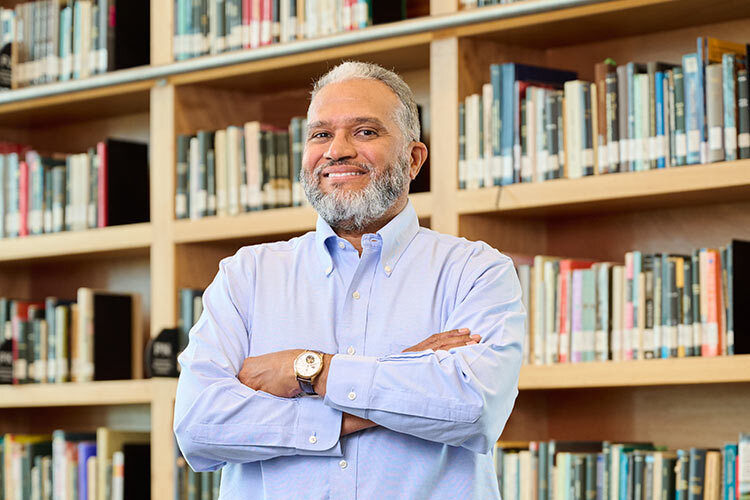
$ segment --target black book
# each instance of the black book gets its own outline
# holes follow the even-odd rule
[[[704,495],[705,473],[706,449],[691,448],[689,453],[688,476],[688,491],[687,500],[703,500]]]
[[[107,139],[104,144],[106,149],[106,160],[102,160],[106,165],[106,181],[104,187],[106,203],[104,221],[104,225],[109,226],[146,222],[150,220],[148,148],[146,144],[114,139]]]
[[[148,65],[150,61],[150,0],[108,0],[108,13],[109,25],[107,31],[107,70],[111,71],[138,66]]]
[[[573,469],[572,480],[572,495],[571,500],[584,500],[585,496],[586,476],[586,455],[578,454],[574,454],[572,457],[572,465]]]
[[[407,4],[406,0],[398,0],[385,2],[381,1],[377,2],[367,2],[370,9],[370,19],[372,20],[372,24],[380,24],[400,21],[406,19],[407,15]]]
[[[632,469],[633,473],[632,478],[632,484],[633,500],[644,500],[644,495],[643,497],[645,486],[644,482],[645,470],[645,453],[635,450],[632,455],[633,463]]]
[[[677,450],[677,457],[675,467],[675,500],[687,500],[688,496],[689,464],[689,453],[685,450]]]
[[[124,493],[123,498],[130,499],[149,500],[151,497],[151,483],[150,479],[151,467],[151,463],[150,444],[123,444],[124,466]]]
[[[676,469],[676,458],[670,457],[663,457],[663,462],[661,471],[662,475],[661,486],[661,494],[659,498],[653,500],[673,500],[675,497],[676,475],[675,477]]]
[[[727,327],[728,337],[733,337],[733,354],[750,354],[750,319],[742,306],[750,301],[750,241],[732,240],[727,247],[727,281],[726,285],[727,295]]]
[[[584,491],[584,496],[585,500],[596,500],[597,496],[597,454],[586,454],[584,458],[585,460],[585,477],[584,482],[585,486]]]

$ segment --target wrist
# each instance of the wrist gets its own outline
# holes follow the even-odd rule
[[[322,397],[324,397],[326,393],[326,389],[327,383],[328,373],[331,361],[332,361],[333,355],[323,353],[323,363],[322,370],[314,380],[313,385],[315,393]]]

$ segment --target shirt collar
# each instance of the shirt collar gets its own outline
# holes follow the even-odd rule
[[[381,270],[389,277],[398,261],[419,230],[419,223],[417,215],[410,201],[407,201],[405,208],[387,224],[377,232],[382,240],[381,261]],[[326,275],[330,275],[333,270],[333,261],[326,244],[327,240],[338,237],[335,232],[323,218],[318,216],[316,226],[315,245],[319,260]]]

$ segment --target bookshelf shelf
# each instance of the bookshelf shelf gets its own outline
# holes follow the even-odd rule
[[[216,217],[208,217],[196,220],[180,220],[174,221],[174,242],[179,244],[225,240],[235,240],[243,238],[253,238],[276,235],[285,235],[305,232],[314,229],[317,218],[316,212],[310,206],[285,208],[244,213],[236,216]],[[419,193],[409,196],[418,215],[421,219],[430,218],[432,199],[429,193]]]
[[[750,159],[737,161],[655,170],[591,176],[579,179],[565,179],[458,192],[458,210],[460,214],[491,213],[506,215],[568,215],[578,213],[595,213],[618,210],[641,210],[658,207],[662,208],[709,203],[747,200],[750,195]]]
[[[152,235],[152,228],[150,223],[139,223],[128,225],[107,227],[82,231],[47,234],[0,240],[0,262],[4,263],[29,261],[54,258],[100,254],[114,255],[118,254],[145,253],[151,245]]]
[[[0,408],[25,408],[36,407],[114,405],[149,404],[167,393],[175,394],[177,379],[144,379],[139,380],[106,381],[82,383],[48,384],[33,384],[17,386],[0,386]]]
[[[522,367],[519,385],[520,390],[568,389],[681,385],[732,383],[750,383],[750,355],[737,355],[705,358],[701,357],[662,359],[619,362],[570,363],[554,365],[534,366],[528,365]]]

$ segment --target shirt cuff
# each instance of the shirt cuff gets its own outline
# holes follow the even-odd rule
[[[377,366],[377,358],[372,357],[337,354],[332,358],[329,369],[326,390],[325,403],[329,406],[366,419],[371,395],[372,384]]]
[[[329,449],[331,454],[337,456],[342,454],[339,441],[341,429],[342,412],[325,405],[320,397],[303,397],[297,399],[298,408],[297,435],[296,447],[299,454],[318,454]]]

